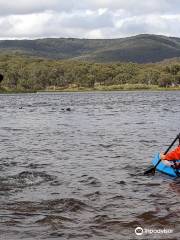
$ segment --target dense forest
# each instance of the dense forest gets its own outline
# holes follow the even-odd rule
[[[98,89],[105,89],[109,86],[115,86],[119,89],[128,84],[132,84],[135,86],[143,86],[143,88],[154,85],[161,87],[180,86],[180,61],[176,60],[166,61],[158,63],[150,64],[124,63],[116,63],[110,64],[85,62],[65,60],[50,60],[41,58],[25,56],[17,54],[0,54],[0,73],[4,74],[4,79],[1,83],[1,91],[26,91],[49,90],[78,89],[80,90],[85,88]]]

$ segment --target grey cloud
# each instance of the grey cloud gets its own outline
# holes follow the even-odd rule
[[[115,18],[114,20],[112,14],[107,12],[99,16],[95,14],[93,20],[90,15],[88,19],[84,20],[86,15],[81,13],[80,17],[76,19],[77,16],[72,14],[70,18],[68,15],[59,17],[59,14],[55,15],[53,14],[49,16],[47,13],[43,15],[41,13],[39,16],[35,15],[30,16],[24,20],[23,15],[20,19],[17,15],[17,17],[0,19],[0,25],[1,29],[0,36],[1,39],[8,38],[30,38],[53,37],[65,37],[88,38],[119,38],[127,36],[136,35],[142,33],[150,33],[167,35],[176,36],[180,36],[180,15],[172,16],[174,15],[152,15],[136,16],[125,18]],[[119,20],[119,24],[115,23]],[[32,22],[29,21],[32,19]]]
[[[99,35],[103,37],[103,34],[102,34],[104,29],[113,29],[114,27],[112,18],[111,13],[107,12],[101,13],[96,12],[92,12],[88,14],[81,12],[77,12],[73,14],[70,15],[66,14],[62,16],[60,16],[57,14],[53,14],[43,26],[43,36],[68,37],[75,37],[84,38],[88,37],[92,35],[92,34],[94,30],[97,34],[97,30]],[[98,37],[99,36],[95,35],[94,38]]]
[[[88,29],[107,28],[112,27],[114,26],[113,21],[113,17],[111,13],[107,12],[101,13],[103,14],[99,14],[96,12],[94,12],[89,15],[90,14],[80,13],[82,14],[78,13],[70,15],[71,16],[67,15],[62,19],[60,23],[62,27],[72,28],[76,29],[77,28]]]
[[[180,16],[176,16],[172,17],[172,15],[168,16],[168,15],[161,16],[157,15],[150,15],[152,16],[147,16],[135,17],[127,19],[124,20],[119,30],[123,36],[136,35],[136,34],[147,33],[152,33],[158,34],[176,36],[180,36]]]
[[[0,12],[1,16],[4,15],[14,15],[27,14],[38,13],[51,10],[57,11],[62,12],[60,11],[65,11],[72,10],[75,2],[75,0],[70,0],[66,1],[62,0],[63,1],[53,0],[26,0],[28,1],[23,0],[19,0],[13,1],[9,0],[5,1],[4,0],[0,0]]]
[[[134,35],[142,33],[150,33],[149,29],[150,27],[148,23],[144,22],[138,22],[133,20],[129,20],[128,22],[124,21],[124,22],[121,28],[119,29],[122,34],[126,36],[127,35]]]
[[[0,28],[1,26],[0,38],[25,38],[54,37],[78,37],[82,38],[86,37],[95,38],[99,37],[106,38],[114,38],[133,35],[141,33],[153,33],[177,36],[180,36],[180,15],[177,14],[180,9],[180,5],[178,0],[153,0],[149,1],[141,0],[85,0],[81,1],[73,0],[27,0],[5,1],[0,0]]]
[[[35,13],[46,11],[68,12],[71,12],[79,10],[96,10],[102,8],[106,8],[113,11],[120,9],[124,10],[132,14],[138,14],[140,15],[146,13],[170,13],[168,14],[178,13],[180,10],[180,5],[179,0],[148,0],[118,0],[84,0],[82,1],[72,0],[26,0],[28,1],[22,0],[18,0],[14,1],[10,0],[0,0],[0,14],[3,15],[26,14]]]
[[[2,19],[0,22],[0,30],[1,28],[0,35],[2,37],[6,37],[11,35],[13,31],[13,27],[14,27],[12,23],[7,19]]]

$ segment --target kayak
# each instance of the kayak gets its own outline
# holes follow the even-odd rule
[[[180,176],[180,169],[176,170],[171,167],[166,165],[161,161],[157,166],[156,169],[160,172],[164,173],[170,176],[176,177]],[[156,154],[152,161],[152,164],[155,166],[158,162],[160,158],[159,156],[159,152],[158,154]],[[178,162],[180,162],[180,160],[175,161]]]

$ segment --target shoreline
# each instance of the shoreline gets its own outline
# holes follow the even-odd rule
[[[71,92],[102,92],[121,91],[180,91],[180,86],[178,87],[160,87],[156,85],[135,84],[134,84],[126,84],[122,85],[118,85],[102,86],[95,87],[93,88],[79,87],[70,88],[72,87],[64,88],[59,88],[59,87],[52,89],[53,88],[37,89],[32,90],[20,89],[0,89],[0,94],[14,94],[37,93],[52,93]]]

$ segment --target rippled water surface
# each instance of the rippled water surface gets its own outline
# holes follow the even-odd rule
[[[150,165],[150,161],[156,152],[165,150],[180,130],[180,92],[121,92],[87,93],[36,94],[8,95],[0,95],[0,233],[1,239],[13,240],[20,239],[75,239],[79,240],[90,239],[104,240],[143,239],[177,239],[180,235],[180,180],[158,173],[154,176],[143,176],[143,172]],[[174,229],[172,234],[148,234],[140,236],[136,236],[134,231],[137,226],[144,228],[161,229]],[[68,107],[72,111],[67,111]]]

